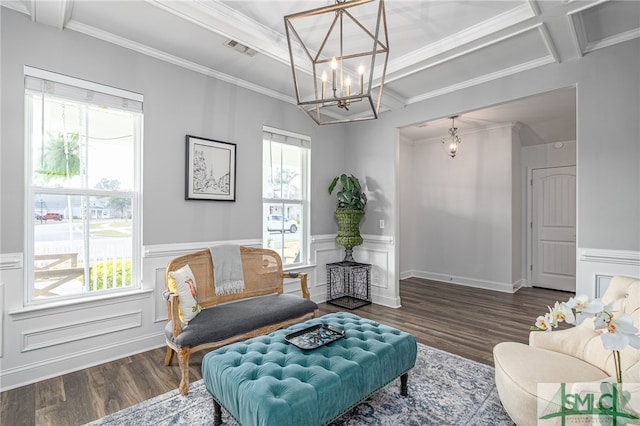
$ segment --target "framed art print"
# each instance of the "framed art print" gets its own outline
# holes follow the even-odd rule
[[[208,200],[235,201],[235,183],[236,145],[232,143],[223,142],[199,137],[186,135],[186,191],[185,200]]]

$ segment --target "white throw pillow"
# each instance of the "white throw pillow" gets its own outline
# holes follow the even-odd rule
[[[185,265],[185,266],[175,271],[169,273],[170,277],[173,278],[174,282],[170,281],[168,286],[170,291],[177,293],[179,297],[179,307],[180,319],[183,323],[187,324],[201,311],[201,307],[198,303],[197,296],[197,283],[189,265]]]

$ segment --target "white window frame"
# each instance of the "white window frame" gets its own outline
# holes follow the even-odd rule
[[[109,191],[108,195],[115,197],[120,196],[132,197],[132,237],[131,286],[124,288],[106,290],[90,293],[83,292],[67,296],[58,296],[47,299],[35,300],[34,293],[35,288],[34,283],[35,271],[34,220],[25,220],[25,252],[24,306],[37,306],[56,305],[63,301],[84,301],[111,297],[115,293],[122,294],[139,291],[142,287],[142,183],[143,157],[142,152],[144,136],[143,131],[144,117],[142,111],[143,95],[125,90],[88,81],[24,65],[24,78],[32,77],[64,84],[88,91],[95,92],[97,99],[92,103],[99,105],[112,103],[111,97],[121,98],[140,103],[140,120],[139,139],[134,139],[134,176],[133,191],[120,192],[116,191]],[[25,102],[24,109],[25,117],[24,121],[25,157],[25,200],[24,211],[27,217],[32,217],[35,204],[35,194],[42,192],[53,194],[92,196],[105,196],[104,191],[87,188],[77,189],[34,186],[32,180],[33,174],[32,145],[29,134],[30,124],[27,120],[31,117],[26,98],[27,87],[23,88]],[[106,98],[100,95],[107,94]]]
[[[282,259],[284,269],[288,270],[308,266],[310,257],[310,218],[311,214],[310,203],[311,150],[311,140],[309,136],[304,135],[268,126],[263,126],[263,145],[265,138],[265,134],[270,133],[284,138],[284,142],[276,142],[286,144],[306,149],[303,154],[304,170],[302,178],[302,189],[303,193],[301,202],[289,202],[285,199],[279,198],[266,198],[264,192],[265,185],[263,181],[261,188],[262,198],[262,207],[261,212],[263,212],[265,204],[271,204],[280,203],[285,204],[300,205],[302,210],[302,222],[301,243],[304,255],[300,258],[299,262],[285,265],[285,259]],[[262,217],[262,225],[264,230],[266,217]],[[263,239],[263,248],[266,242]]]

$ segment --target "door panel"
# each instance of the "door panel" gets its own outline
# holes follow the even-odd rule
[[[532,221],[532,285],[566,291],[575,291],[576,255],[576,187],[575,166],[533,170],[532,181],[533,190]]]

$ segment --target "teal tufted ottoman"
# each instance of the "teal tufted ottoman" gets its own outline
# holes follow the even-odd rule
[[[267,335],[232,344],[208,353],[202,361],[202,373],[205,384],[214,401],[214,424],[221,425],[221,405],[243,426],[257,425],[268,426],[278,426],[325,425],[336,419],[364,400],[370,395],[395,379],[401,376],[401,394],[406,396],[408,371],[414,366],[417,354],[417,345],[414,336],[391,327],[347,313],[335,313],[316,318]],[[345,337],[317,349],[306,351],[286,342],[284,338],[289,333],[320,323],[328,324],[346,331]]]

